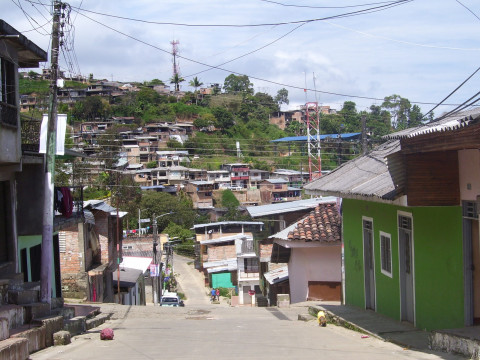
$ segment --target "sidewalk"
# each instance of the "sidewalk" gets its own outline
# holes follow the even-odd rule
[[[329,321],[366,334],[373,337],[396,344],[405,348],[418,350],[424,352],[441,351],[460,354],[460,356],[467,356],[472,359],[479,359],[480,337],[480,327],[471,327],[460,329],[441,330],[432,332],[425,331],[415,328],[412,324],[405,322],[400,322],[370,310],[366,310],[351,306],[345,305],[326,303],[312,302],[308,305],[310,314],[314,315],[320,310],[325,310]],[[441,338],[436,340],[440,335],[441,333]]]

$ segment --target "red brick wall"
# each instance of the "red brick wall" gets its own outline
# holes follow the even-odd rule
[[[224,260],[234,258],[236,258],[236,252],[235,245],[227,245],[225,246],[209,246],[207,250],[207,258],[206,260],[204,256],[204,261],[211,261]]]
[[[79,253],[79,241],[78,236],[79,236],[77,224],[68,229],[64,231],[65,235],[66,252],[60,252],[60,265],[62,273],[77,273],[83,270],[82,267],[84,259],[82,254]]]

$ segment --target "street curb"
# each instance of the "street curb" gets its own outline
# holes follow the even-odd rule
[[[355,324],[350,322],[335,314],[329,311],[322,307],[313,306],[309,306],[309,313],[316,318],[318,311],[323,310],[325,313],[327,318],[327,322],[336,325],[370,336],[383,341],[390,341],[382,337],[375,333],[373,333]],[[405,344],[396,344],[401,346],[405,346]]]

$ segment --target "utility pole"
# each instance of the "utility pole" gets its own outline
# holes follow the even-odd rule
[[[41,302],[50,304],[52,295],[52,285],[51,278],[52,272],[53,250],[54,190],[55,161],[56,147],[57,98],[57,86],[58,68],[60,23],[61,2],[57,0],[53,0],[53,18],[52,33],[51,56],[51,74],[48,117],[47,128],[47,135],[45,165],[43,214],[42,235],[40,287],[41,287],[40,296]]]
[[[157,270],[157,260],[156,256],[157,252],[157,235],[158,237],[157,230],[157,221],[156,214],[153,214],[153,244],[154,264],[154,265]],[[158,302],[157,288],[158,286],[158,279],[156,276],[155,279],[152,279],[152,286],[153,300],[155,306]],[[159,273],[155,275],[159,276]]]
[[[367,152],[367,143],[366,124],[366,115],[362,115],[361,119],[362,133],[361,131],[362,143],[362,153],[364,156]]]
[[[120,260],[121,262],[120,255],[120,234],[119,236],[120,230],[119,206],[119,191],[120,189],[118,185],[119,183],[119,173],[117,171],[117,199],[116,220],[116,231],[117,253],[117,282],[118,304],[122,304],[120,289]]]

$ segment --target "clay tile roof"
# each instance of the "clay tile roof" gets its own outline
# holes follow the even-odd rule
[[[296,228],[288,234],[288,239],[295,241],[316,241],[328,243],[341,242],[341,218],[338,209],[337,204],[333,203],[329,203],[327,204],[320,204],[304,218],[298,222]]]

